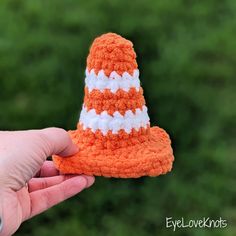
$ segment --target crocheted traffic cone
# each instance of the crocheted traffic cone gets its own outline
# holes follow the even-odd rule
[[[77,125],[77,130],[68,132],[74,142],[78,145],[79,151],[76,155],[64,158],[59,156],[54,156],[53,159],[56,166],[62,173],[75,174],[82,174],[111,177],[124,178],[134,178],[142,176],[156,176],[166,173],[171,170],[174,158],[170,140],[168,134],[162,129],[158,127],[150,127],[149,118],[143,95],[143,90],[140,85],[139,72],[137,68],[136,55],[131,42],[116,34],[112,33],[107,33],[95,39],[91,47],[87,60],[87,65],[85,83],[85,96],[79,121]]]

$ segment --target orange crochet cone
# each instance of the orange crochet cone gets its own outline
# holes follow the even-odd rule
[[[54,156],[53,159],[56,166],[62,173],[75,174],[83,174],[110,177],[125,178],[135,178],[143,176],[156,176],[167,173],[171,170],[174,158],[170,139],[167,133],[162,129],[158,127],[150,127],[149,118],[145,101],[139,79],[139,72],[137,68],[136,55],[131,42],[116,34],[112,33],[107,33],[95,39],[91,47],[87,60],[87,65],[85,83],[85,96],[79,121],[77,125],[77,130],[68,131],[74,143],[78,145],[79,151],[76,155],[64,158],[59,156]]]

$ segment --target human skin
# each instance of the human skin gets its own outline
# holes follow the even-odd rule
[[[55,168],[52,161],[46,161],[46,158],[56,153],[65,158],[78,152],[78,148],[72,142],[65,130],[58,128],[48,128],[41,130],[15,131],[11,132],[5,131],[0,131],[0,226],[0,236],[5,236],[12,235],[18,229],[22,222],[36,215],[45,211],[51,207],[80,192],[84,189],[90,187],[94,182],[94,177],[83,175],[61,175]]]

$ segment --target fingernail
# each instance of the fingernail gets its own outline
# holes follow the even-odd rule
[[[73,144],[73,150],[75,154],[79,151],[79,147],[75,144]]]
[[[86,188],[90,188],[88,187],[92,186],[95,181],[95,180],[94,176],[84,176],[87,180],[87,184]]]
[[[3,223],[1,217],[0,218],[0,232],[1,232],[3,227]]]
[[[77,152],[78,154],[79,148],[76,144],[73,143],[70,147],[69,151],[68,149],[63,151],[64,152],[59,153],[59,155],[64,157],[66,157],[64,158],[69,157],[76,154]]]

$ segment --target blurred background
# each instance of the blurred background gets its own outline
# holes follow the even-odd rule
[[[114,236],[185,235],[196,235],[200,236],[219,235],[227,236],[236,235],[236,167],[235,126],[236,110],[236,0],[207,0],[203,1],[191,0],[139,0],[135,1],[119,0],[98,0],[94,1],[82,0],[43,0],[39,1],[25,0],[1,0],[0,8],[0,130],[11,130],[40,128],[55,126],[74,130],[82,104],[84,83],[84,74],[89,46],[95,37],[106,32],[116,32],[129,39],[134,43],[140,71],[140,77],[144,90],[152,125],[158,125],[168,131],[172,139],[175,156],[174,169],[167,175],[156,178],[125,179],[110,179],[98,177],[94,186],[75,197],[39,216],[24,223],[16,235],[47,236],[81,235],[98,236],[110,235]],[[175,233],[165,227],[166,216],[176,219],[183,217],[187,220],[208,217],[215,219],[223,218],[227,220],[228,226],[224,229],[178,229]]]

